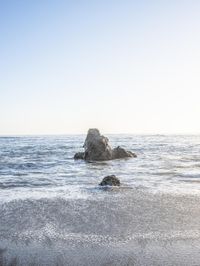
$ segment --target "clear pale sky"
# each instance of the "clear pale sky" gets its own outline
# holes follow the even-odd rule
[[[89,127],[97,127],[104,133],[190,133],[200,133],[200,0],[169,0],[165,1],[141,0],[78,0],[0,0],[0,134],[52,134],[85,133]]]

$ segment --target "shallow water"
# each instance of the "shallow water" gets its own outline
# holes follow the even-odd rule
[[[158,191],[194,193],[199,193],[200,171],[200,136],[142,136],[120,135],[113,135],[109,136],[111,144],[115,146],[119,145],[137,153],[138,158],[92,163],[86,163],[82,161],[74,161],[73,157],[76,152],[82,149],[82,145],[84,141],[84,136],[77,136],[21,137],[0,137],[0,187],[1,191],[0,196],[1,201],[19,198],[32,197],[63,196],[73,198],[86,198],[100,193],[97,189],[98,184],[105,175],[112,174],[119,176],[124,186],[128,186],[134,188],[145,189],[156,192]]]
[[[109,136],[112,146],[121,146],[137,153],[138,157],[129,159],[89,163],[73,160],[74,153],[81,150],[85,135],[73,136],[0,137],[0,265],[54,265],[200,265],[199,245],[200,231],[200,136],[148,136],[114,135]],[[122,182],[122,187],[111,189],[98,188],[98,184],[104,176],[109,174],[116,174]]]

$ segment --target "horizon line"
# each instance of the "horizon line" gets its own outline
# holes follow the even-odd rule
[[[154,133],[156,132],[143,133],[145,132],[141,133],[125,132],[117,133],[105,132],[101,135],[142,135],[146,136],[151,135],[172,135],[170,136],[175,135],[173,136],[179,135],[183,135],[187,136],[196,135],[196,136],[200,135],[200,132],[188,133],[182,133],[178,132],[174,133]],[[15,134],[0,134],[0,137],[14,137],[37,136],[61,136],[78,135],[87,135],[87,132],[83,133],[38,133],[34,134],[30,133],[24,134],[25,133]]]

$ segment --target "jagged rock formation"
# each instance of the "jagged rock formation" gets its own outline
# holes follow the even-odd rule
[[[108,143],[108,138],[105,137],[101,135],[98,129],[89,129],[84,145],[85,153],[85,160],[111,160],[112,158],[112,150]]]
[[[87,161],[99,161],[117,159],[131,157],[137,157],[136,154],[126,150],[118,146],[117,148],[112,149],[110,145],[108,143],[108,138],[101,135],[98,129],[89,129],[88,132],[85,142],[83,146],[85,150],[85,152],[79,152],[75,154],[74,159],[83,159]]]
[[[114,175],[111,175],[104,177],[100,184],[98,185],[103,186],[120,186],[120,180]]]

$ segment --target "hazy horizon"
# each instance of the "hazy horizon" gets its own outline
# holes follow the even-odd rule
[[[177,0],[173,1],[128,1],[113,0],[105,1],[66,1],[62,0],[54,1],[40,0],[32,1],[7,1],[1,0],[0,6],[0,135],[49,135],[86,134],[88,129],[96,127],[104,134],[200,134],[200,126],[198,122],[200,115],[200,77],[199,73],[200,67],[200,2],[196,0],[188,1]]]
[[[109,132],[105,132],[100,130],[100,132],[101,134],[107,136],[115,135],[119,135],[142,136],[200,136],[200,133],[141,133],[121,132],[115,133]],[[81,136],[85,136],[87,135],[87,131],[83,132],[77,133],[76,132],[68,133],[63,133],[51,134],[53,133],[47,134],[43,133],[37,134],[30,134],[32,133],[26,134],[0,134],[0,137],[40,137],[47,136],[45,137],[58,136],[56,137],[63,136],[76,136],[74,135]]]

